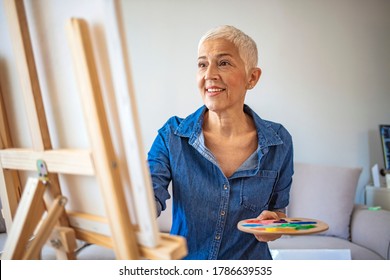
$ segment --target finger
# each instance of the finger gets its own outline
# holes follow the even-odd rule
[[[278,219],[278,215],[274,212],[272,211],[264,210],[258,217],[258,219],[262,220],[271,219]]]
[[[281,237],[283,235],[278,234],[266,235],[256,235],[255,233],[255,237],[258,241],[265,242],[273,241]]]

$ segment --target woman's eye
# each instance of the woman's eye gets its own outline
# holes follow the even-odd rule
[[[198,64],[198,68],[202,68],[206,67],[206,64],[202,62],[199,62]]]
[[[221,61],[219,65],[222,66],[226,66],[231,65],[229,61]]]

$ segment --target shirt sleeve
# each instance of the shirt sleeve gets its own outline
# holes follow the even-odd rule
[[[271,210],[281,209],[285,208],[289,204],[290,190],[292,183],[292,177],[294,172],[293,165],[293,149],[292,140],[290,135],[287,130],[282,127],[279,133],[283,140],[283,145],[277,148],[281,149],[280,153],[284,154],[284,160],[283,160],[278,173],[278,179],[275,186],[273,194],[270,201],[269,208]]]
[[[171,171],[169,157],[169,151],[167,142],[166,138],[166,126],[165,126],[159,130],[157,137],[156,137],[148,154],[148,162],[151,176],[157,209],[157,215],[159,216],[162,211],[166,209],[166,200],[170,198],[170,195],[168,191],[168,187],[171,180]]]

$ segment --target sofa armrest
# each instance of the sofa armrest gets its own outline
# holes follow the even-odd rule
[[[351,241],[362,246],[372,250],[380,255],[385,259],[390,259],[390,211],[382,210],[370,210],[366,207],[355,207],[352,215],[351,226]]]

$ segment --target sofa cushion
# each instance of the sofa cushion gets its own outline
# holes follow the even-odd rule
[[[295,170],[290,196],[290,203],[287,209],[288,216],[292,217],[311,218],[322,220],[329,225],[329,230],[324,232],[320,235],[336,236],[344,239],[349,239],[349,227],[351,214],[353,210],[354,204],[356,187],[361,173],[361,168],[334,167],[301,163],[295,163]]]
[[[381,255],[385,259],[390,259],[390,211],[382,210],[375,211],[371,211],[364,207],[355,207],[354,213],[352,218],[351,227],[351,240],[356,244],[373,249]]]

